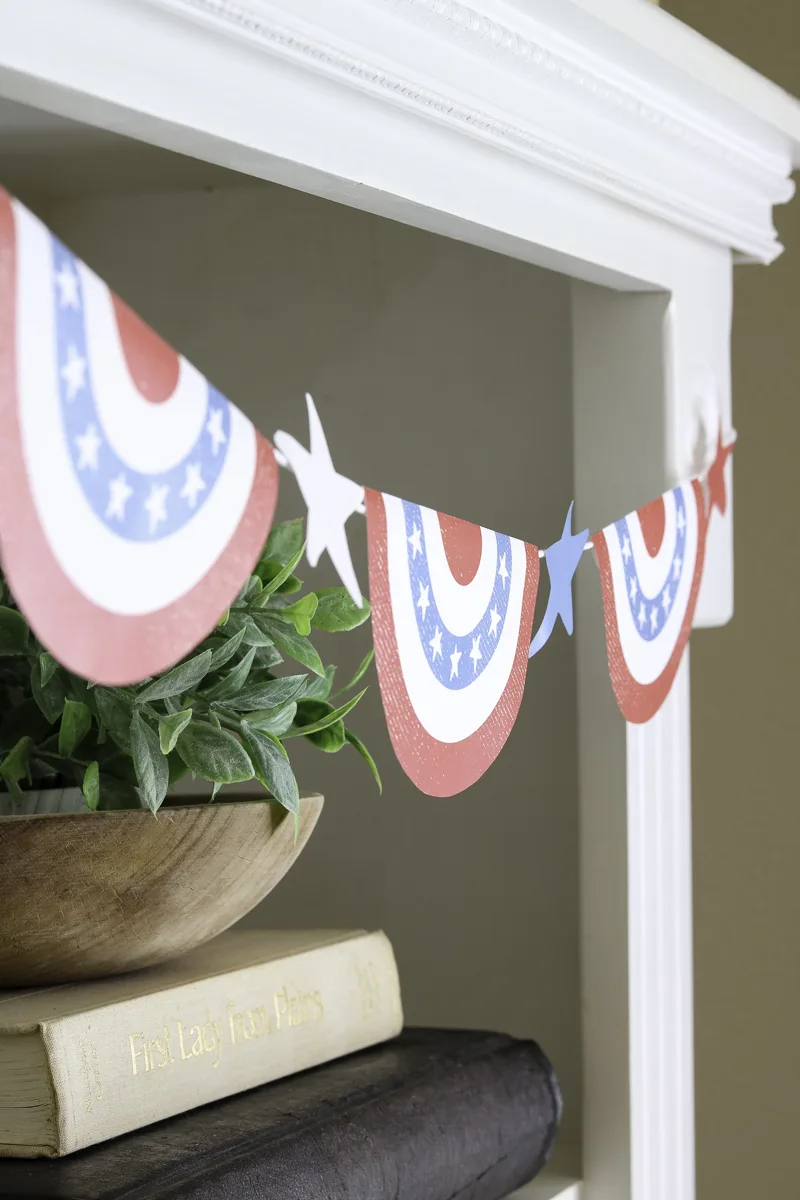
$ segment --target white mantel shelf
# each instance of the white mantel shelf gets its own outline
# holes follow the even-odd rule
[[[6,95],[83,121],[311,190],[421,224],[448,217],[448,231],[523,257],[531,229],[514,214],[514,196],[485,195],[489,159],[505,159],[508,171],[530,168],[631,206],[762,262],[778,254],[770,209],[793,194],[788,177],[800,143],[800,111],[794,101],[643,0],[583,0],[486,0],[468,5],[457,0],[110,0],[25,0],[0,0],[0,68]],[[434,166],[426,189],[418,178],[426,150],[439,162],[446,143],[465,165],[466,139],[483,185],[475,194],[448,195]],[[417,149],[409,162],[409,138]]]
[[[793,197],[792,169],[800,164],[800,104],[645,0],[115,0],[0,0],[0,149],[45,147],[49,135],[67,148],[104,131],[321,196],[552,269],[572,278],[576,519],[596,529],[704,465],[720,424],[731,427],[730,350],[733,266],[738,259],[769,264],[780,252],[772,209]],[[665,707],[647,725],[625,728],[610,693],[596,589],[578,580],[577,599],[584,1107],[583,1181],[543,1179],[521,1195],[552,1200],[692,1200],[694,1193],[691,880],[690,700],[688,651]],[[732,514],[712,516],[696,625],[719,625],[731,618],[733,606]],[[22,122],[10,100],[45,111],[42,121]]]

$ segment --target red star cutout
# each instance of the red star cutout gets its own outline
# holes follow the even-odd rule
[[[725,467],[727,460],[733,449],[735,438],[730,441],[727,445],[723,445],[721,429],[718,435],[718,443],[716,456],[708,472],[707,478],[709,509],[709,517],[715,506],[724,516],[727,506],[727,496],[725,482]]]

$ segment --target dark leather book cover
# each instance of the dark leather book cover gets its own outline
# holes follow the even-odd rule
[[[500,1200],[535,1176],[550,1155],[561,1113],[561,1097],[553,1068],[537,1044],[500,1034],[449,1030],[409,1029],[393,1041],[59,1159],[0,1159],[0,1197],[7,1200],[37,1197],[67,1200]]]

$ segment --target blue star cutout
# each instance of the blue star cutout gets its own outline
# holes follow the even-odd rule
[[[560,616],[568,634],[572,635],[574,626],[572,600],[572,580],[586,545],[588,529],[572,536],[571,529],[573,502],[569,508],[560,540],[547,548],[544,555],[550,580],[550,591],[547,607],[541,624],[530,646],[529,657],[533,657],[548,641]]]

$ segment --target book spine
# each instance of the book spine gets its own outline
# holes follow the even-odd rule
[[[62,1155],[193,1108],[323,1063],[395,1036],[403,1026],[397,968],[388,938],[379,933],[360,936],[254,967],[250,967],[42,1024],[41,1028],[54,1090],[58,1136],[56,1153]]]

